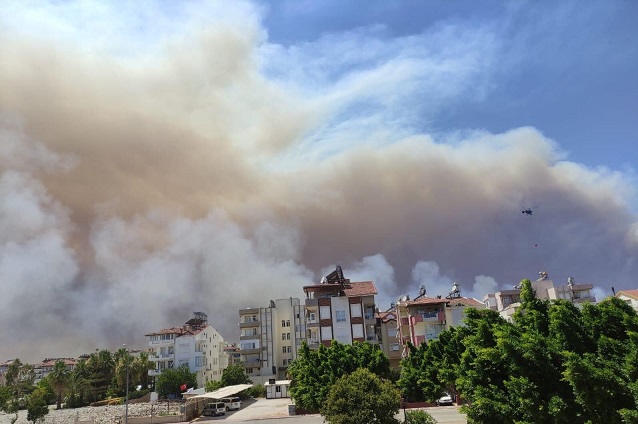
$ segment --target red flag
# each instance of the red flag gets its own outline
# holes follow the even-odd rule
[[[187,388],[187,384],[184,384],[180,386],[180,390],[183,392],[184,390],[185,392]]]

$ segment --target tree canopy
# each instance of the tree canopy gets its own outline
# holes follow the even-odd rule
[[[321,409],[321,414],[327,423],[334,424],[359,424],[363,423],[376,424],[396,424],[400,423],[395,417],[399,409],[400,401],[400,393],[390,381],[381,378],[365,368],[360,368],[349,374],[345,374],[332,385],[328,393],[326,400]]]
[[[410,346],[410,356],[402,361],[402,370],[399,385],[408,397],[433,401],[442,391],[454,392],[467,402],[464,407],[469,423],[545,423],[604,424],[638,423],[638,317],[631,307],[617,298],[608,298],[596,305],[584,304],[581,310],[566,300],[546,301],[537,298],[529,280],[522,280],[521,303],[511,322],[506,322],[496,311],[467,309],[465,326],[443,332],[438,339],[417,347]]]
[[[351,345],[343,344],[333,340],[329,347],[321,345],[317,350],[312,350],[304,342],[299,350],[297,358],[288,368],[288,373],[292,381],[290,391],[291,395],[299,409],[318,411],[324,402],[332,385],[342,376],[352,373],[360,368],[364,368],[381,377],[388,378],[391,373],[388,359],[378,346],[367,343],[355,342]]]
[[[177,368],[171,368],[163,370],[161,374],[157,378],[156,390],[160,396],[165,397],[172,395],[179,397],[184,390],[180,390],[180,386],[186,385],[188,387],[197,387],[197,382],[196,373],[190,372],[188,365],[184,365]]]

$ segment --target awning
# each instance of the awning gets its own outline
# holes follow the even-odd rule
[[[203,399],[201,398],[220,399],[229,397],[253,386],[253,384],[241,384],[239,385],[227,386],[212,392],[208,392],[203,394],[190,397],[189,399]]]
[[[264,383],[264,386],[275,385],[290,385],[291,381],[292,380],[276,380],[274,384],[272,384],[269,382]]]

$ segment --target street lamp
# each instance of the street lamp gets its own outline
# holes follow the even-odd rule
[[[126,355],[125,359],[126,363],[126,386],[125,405],[125,424],[128,424],[128,406],[129,384],[129,351],[125,343],[123,345],[126,350]]]

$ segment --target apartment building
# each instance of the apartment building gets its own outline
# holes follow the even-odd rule
[[[49,374],[53,371],[54,366],[57,361],[63,361],[68,371],[72,371],[75,367],[78,361],[73,358],[46,358],[41,362],[32,364],[35,372],[35,377],[34,384],[37,384],[45,378]]]
[[[374,281],[354,282],[344,278],[341,267],[337,266],[335,270],[322,280],[320,284],[304,286],[306,315],[307,340],[309,347],[316,348],[321,344],[329,346],[332,340],[351,345],[354,341],[366,341],[370,343],[379,344],[379,339],[376,332],[375,299],[377,292]]]
[[[228,359],[228,365],[241,364],[241,359],[240,348],[238,344],[234,343],[225,343],[223,350],[226,355]]]
[[[395,306],[394,305],[389,309],[382,312],[376,311],[377,327],[377,331],[378,339],[381,345],[381,349],[388,358],[390,363],[390,367],[395,370],[400,370],[401,352],[401,341],[399,335],[397,321],[397,315]]]
[[[575,277],[569,277],[566,285],[562,285],[556,286],[553,280],[549,279],[548,272],[539,272],[539,278],[531,283],[533,289],[535,290],[537,298],[543,300],[552,300],[561,299],[569,301],[573,303],[577,306],[581,306],[584,302],[596,303],[596,300],[592,293],[593,284],[575,284]],[[520,284],[510,289],[488,294],[483,299],[486,308],[498,311],[505,319],[511,321],[514,314],[520,305]]]
[[[222,337],[216,329],[208,323],[206,314],[201,312],[193,312],[193,318],[180,327],[173,327],[146,334],[149,339],[150,350],[149,359],[157,364],[154,370],[149,371],[149,376],[156,376],[166,369],[187,365],[190,371],[197,373],[198,386],[202,387],[210,380],[220,380],[222,372],[228,362],[227,357],[223,349],[225,345]]]
[[[271,300],[267,307],[252,307],[239,310],[240,344],[239,350],[241,361],[248,375],[254,383],[265,383],[272,379],[281,380],[285,379],[288,366],[297,356],[298,349],[305,338],[306,331],[305,320],[305,309],[298,298],[292,298]]]
[[[623,290],[616,292],[614,296],[624,301],[628,304],[635,310],[638,312],[638,289],[631,290]]]
[[[454,282],[448,296],[428,297],[424,286],[422,285],[418,296],[411,301],[408,296],[404,296],[397,301],[395,305],[397,320],[398,336],[401,343],[401,354],[404,358],[408,354],[407,342],[417,345],[437,338],[442,332],[455,326],[462,325],[462,321],[465,317],[465,309],[470,308],[484,309],[484,304],[475,299],[461,296],[460,284]]]

